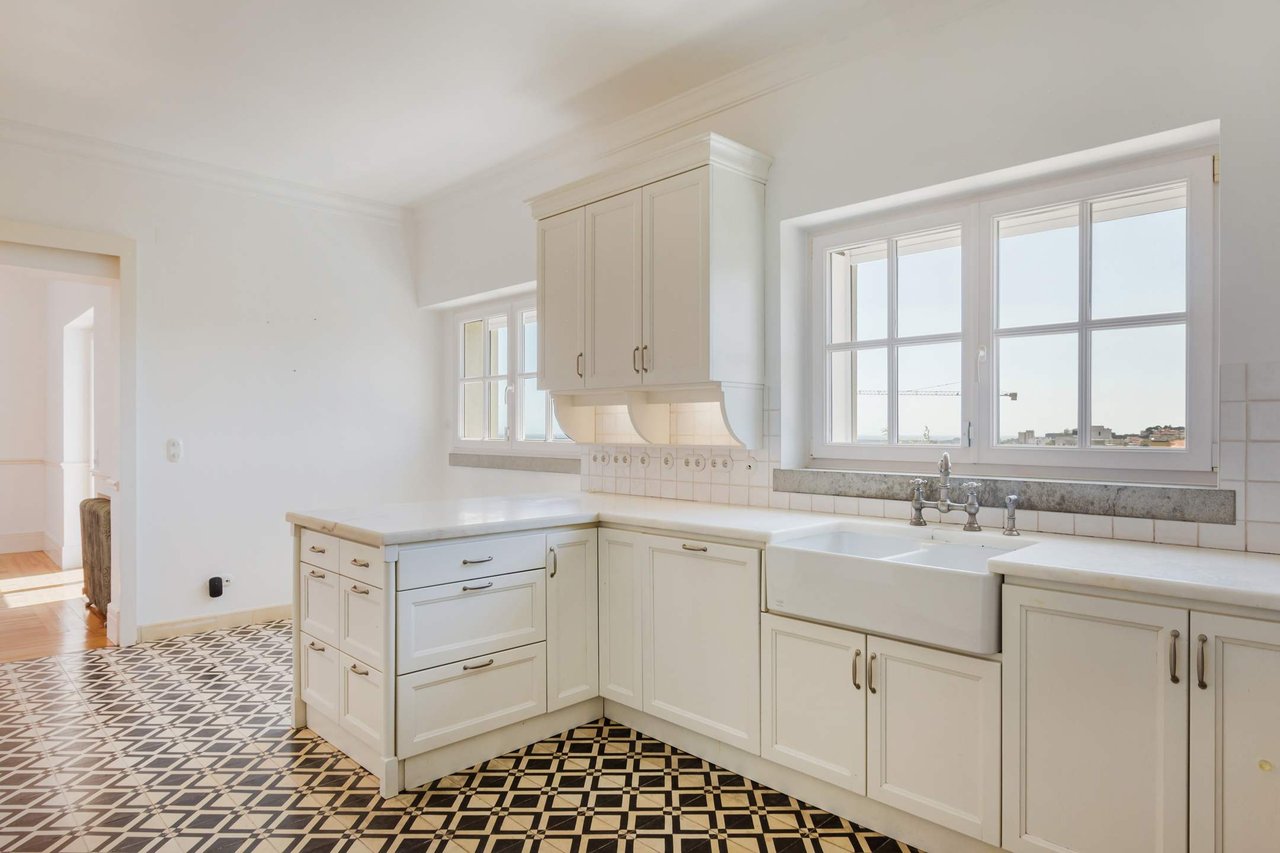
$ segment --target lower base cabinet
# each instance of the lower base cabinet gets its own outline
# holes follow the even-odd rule
[[[339,721],[343,728],[370,744],[381,747],[384,715],[384,677],[382,672],[344,653],[340,655],[342,666],[340,672],[341,684]]]
[[[301,697],[306,703],[332,719],[338,719],[341,687],[340,680],[341,659],[339,649],[334,645],[303,633],[300,637],[299,669]]]

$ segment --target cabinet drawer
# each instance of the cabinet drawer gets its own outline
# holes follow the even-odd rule
[[[339,586],[342,580],[336,571],[322,569],[305,564],[299,566],[300,576],[300,630],[325,643],[339,643]]]
[[[384,679],[381,671],[354,659],[344,653],[341,657],[340,680],[341,685],[340,698],[339,721],[343,728],[375,747],[381,748],[384,711]]]
[[[402,674],[546,640],[545,570],[537,570],[435,586],[397,593],[398,673]]]
[[[339,540],[335,537],[325,534],[305,529],[301,531],[300,556],[301,561],[331,571],[337,571],[339,558]]]
[[[339,645],[344,653],[378,669],[384,669],[384,625],[386,598],[385,590],[344,577],[340,591]]]
[[[345,540],[340,540],[340,558],[339,571],[346,577],[380,588],[384,587],[384,562],[381,548],[366,545]]]
[[[302,633],[300,637],[299,667],[303,700],[326,716],[337,717],[340,697],[340,655],[337,646]]]
[[[518,536],[476,538],[401,550],[399,555],[397,589],[404,590],[542,568],[546,565],[546,538],[544,533]]]
[[[546,659],[545,642],[430,669],[399,677],[397,693],[397,755],[402,758],[421,753],[545,713],[546,707]]]

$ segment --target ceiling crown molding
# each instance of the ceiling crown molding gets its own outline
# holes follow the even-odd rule
[[[266,196],[276,199],[316,208],[370,217],[401,223],[408,209],[399,206],[320,189],[289,181],[82,135],[0,118],[0,143],[18,145],[75,156],[85,159],[116,164],[179,179]]]

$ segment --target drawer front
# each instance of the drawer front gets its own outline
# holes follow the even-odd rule
[[[404,590],[544,568],[546,564],[546,535],[541,533],[520,536],[476,538],[417,548],[403,549],[399,552],[397,589]]]
[[[337,572],[304,564],[300,565],[300,630],[323,642],[337,644],[339,640],[339,591],[342,580]]]
[[[382,672],[343,653],[341,657],[340,680],[341,685],[340,696],[339,721],[343,728],[375,747],[381,748],[384,711],[384,680]]]
[[[374,587],[383,588],[385,584],[385,569],[381,548],[343,540],[339,540],[340,561],[339,572],[346,577]]]
[[[397,593],[397,672],[402,674],[542,641],[546,639],[546,582],[544,569],[418,589]]]
[[[343,653],[378,669],[384,669],[384,626],[386,595],[383,589],[343,577],[340,593],[339,645]]]
[[[304,634],[300,635],[299,666],[303,701],[329,717],[337,718],[340,699],[340,672],[341,662],[338,648],[333,644]]]
[[[339,540],[333,536],[304,529],[301,531],[300,554],[301,561],[320,568],[331,571],[337,571],[339,558]]]
[[[546,659],[545,642],[398,677],[397,695],[397,755],[402,758],[427,751],[545,713],[546,707]]]

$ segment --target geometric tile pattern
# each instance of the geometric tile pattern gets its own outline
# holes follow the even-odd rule
[[[290,731],[291,669],[289,624],[278,622],[141,644],[0,665],[0,852],[66,851],[300,851],[446,851],[450,853],[612,853],[617,850],[662,853],[908,853],[908,847],[606,720],[580,727],[388,800],[379,796],[376,779],[309,731]]]

